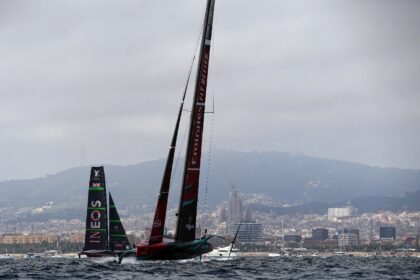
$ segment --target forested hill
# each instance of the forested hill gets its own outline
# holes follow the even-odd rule
[[[207,201],[212,205],[227,199],[233,183],[241,193],[262,193],[282,203],[306,204],[311,203],[333,203],[368,197],[401,197],[407,192],[420,190],[420,171],[391,168],[381,168],[346,162],[277,152],[241,152],[218,150],[211,155],[210,173],[208,177],[208,194]],[[0,208],[36,208],[53,202],[50,212],[60,213],[65,216],[83,212],[86,207],[87,189],[91,167],[79,167],[66,170],[56,174],[36,179],[8,181],[0,182]],[[105,165],[107,186],[119,208],[131,213],[148,211],[154,207],[161,180],[165,159],[125,166]],[[170,202],[173,207],[179,200],[179,174],[174,179],[170,195]],[[204,192],[207,173],[205,156],[202,160],[201,196]],[[184,160],[180,159],[176,170],[179,172]]]

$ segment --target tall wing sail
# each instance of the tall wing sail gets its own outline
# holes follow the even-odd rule
[[[84,251],[93,250],[108,250],[108,235],[107,212],[106,186],[104,169],[101,165],[100,167],[92,167],[91,172],[89,185],[88,200],[87,210],[86,227],[85,242]]]
[[[126,233],[119,216],[114,202],[112,198],[111,193],[109,193],[109,243],[110,250],[115,251],[120,251],[128,249],[131,247],[130,243],[127,237]]]
[[[200,55],[196,80],[191,118],[184,174],[178,213],[177,229],[175,238],[176,242],[182,242],[195,240],[196,221],[199,183],[201,154],[204,119],[208,72],[209,67],[210,49],[213,19],[215,0],[208,0],[207,5],[200,51]]]

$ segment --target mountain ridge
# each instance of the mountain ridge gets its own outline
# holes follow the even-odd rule
[[[227,199],[233,185],[241,193],[264,193],[280,203],[308,204],[313,203],[331,204],[356,198],[386,196],[391,197],[403,196],[405,193],[420,190],[420,170],[366,166],[362,164],[279,152],[243,152],[220,150],[215,150],[211,157],[210,174],[206,173],[207,156],[203,153],[200,199],[204,199],[207,174],[209,177],[207,202],[213,206]],[[37,208],[53,200],[53,206],[49,212],[61,217],[66,212],[73,212],[72,216],[77,216],[76,213],[85,213],[90,166],[72,168],[40,178],[25,180],[12,180],[0,182],[0,207],[25,208]],[[107,185],[118,207],[123,214],[145,213],[154,209],[163,171],[165,160],[160,159],[131,165],[105,165]],[[181,176],[180,171],[183,161],[181,157],[174,176],[170,194],[170,208],[178,204]]]

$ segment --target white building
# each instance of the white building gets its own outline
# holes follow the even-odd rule
[[[357,234],[349,233],[343,233],[338,235],[338,243],[339,247],[346,247],[357,246],[359,243],[358,236]]]
[[[264,244],[264,242],[262,236],[262,224],[258,223],[237,223],[233,224],[229,224],[229,235],[233,236],[237,233],[238,228],[240,224],[239,232],[238,230],[237,240],[242,243],[244,243]]]
[[[217,227],[217,234],[220,235],[227,235],[228,233],[228,227],[226,222],[224,222],[220,223]]]
[[[345,206],[347,207],[335,208],[328,208],[328,220],[334,220],[332,221],[342,218],[350,217],[354,214],[354,210],[353,206]]]

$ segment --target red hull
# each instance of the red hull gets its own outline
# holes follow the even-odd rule
[[[187,259],[194,258],[206,253],[211,252],[213,248],[211,244],[207,240],[209,239],[201,239],[188,242],[159,243],[150,245],[142,244],[136,246],[136,255],[137,259],[142,260],[170,260]]]

